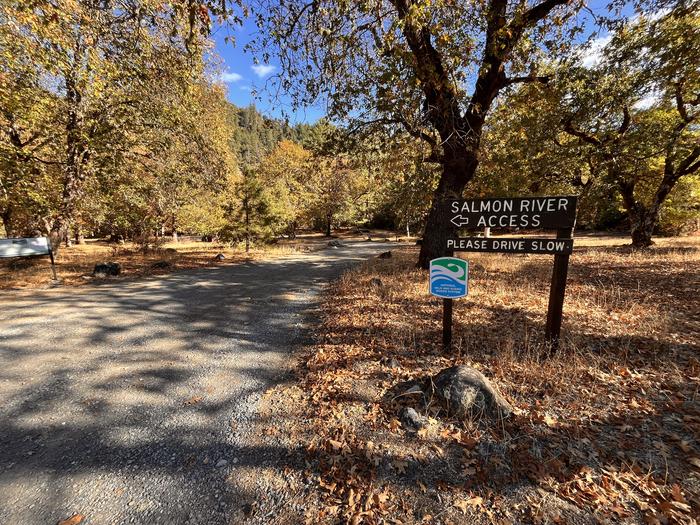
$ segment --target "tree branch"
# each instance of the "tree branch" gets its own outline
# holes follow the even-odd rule
[[[696,171],[700,168],[700,161],[696,162],[700,157],[700,146],[696,146],[686,158],[680,163],[676,172],[677,177],[688,175]]]
[[[675,97],[676,107],[679,114],[681,118],[684,122],[688,124],[695,120],[698,115],[690,115],[687,110],[685,100],[684,100],[682,91],[683,81],[681,81],[676,83],[675,88]],[[689,102],[690,106],[694,106],[700,103],[700,93],[693,101]]]
[[[568,4],[569,0],[546,0],[526,11],[522,18],[523,27],[527,27],[535,24],[546,17],[551,10],[560,5]]]
[[[527,76],[523,76],[506,78],[503,85],[507,86],[518,83],[531,83],[538,82],[546,84],[551,80],[551,76],[546,75],[544,76],[538,76],[531,75]]]
[[[573,118],[569,118],[562,121],[563,126],[565,132],[569,134],[579,138],[585,142],[597,146],[602,146],[602,141],[593,135],[581,130],[576,129],[573,125]]]
[[[456,93],[440,54],[433,44],[430,33],[426,28],[417,26],[411,19],[409,12],[409,2],[405,0],[390,0],[397,11],[398,17],[403,23],[402,32],[410,49],[416,60],[415,73],[421,84],[429,112],[428,119],[444,140],[446,136],[453,134],[455,130],[460,128],[462,118],[459,112]]]
[[[624,133],[628,130],[631,123],[631,117],[628,106],[624,104],[623,109],[623,120],[618,131],[618,135],[617,139],[621,138]]]
[[[412,136],[423,140],[427,142],[430,146],[434,148],[438,148],[439,144],[435,137],[425,132],[424,130],[417,128],[409,123],[402,115],[397,115],[397,121],[402,124],[408,133]]]

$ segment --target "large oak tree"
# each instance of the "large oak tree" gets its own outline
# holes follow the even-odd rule
[[[564,111],[563,128],[591,149],[592,168],[616,186],[628,216],[633,246],[640,248],[650,246],[663,204],[679,182],[700,172],[700,134],[697,127],[700,116],[700,30],[699,1],[678,2],[673,9],[635,18],[614,32],[610,41],[603,51],[600,62],[593,68],[576,67],[564,73],[566,79],[562,82],[561,105]]]
[[[253,4],[263,34],[252,47],[258,51],[262,60],[269,60],[272,50],[276,51],[282,67],[278,86],[290,93],[298,104],[311,104],[320,97],[327,100],[329,116],[349,120],[351,129],[374,124],[402,127],[432,146],[431,160],[440,163],[441,173],[427,220],[418,264],[425,267],[432,258],[445,254],[445,239],[454,233],[441,203],[444,199],[459,197],[476,172],[482,131],[488,114],[500,92],[513,84],[543,80],[536,67],[543,56],[560,54],[580,30],[572,18],[584,4],[580,1],[556,0],[529,1],[495,0],[460,2],[452,0],[366,0],[359,2],[304,0],[262,1]]]

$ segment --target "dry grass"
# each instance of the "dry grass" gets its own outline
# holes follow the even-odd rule
[[[626,239],[591,237],[578,240],[571,261],[561,350],[551,358],[541,345],[552,257],[470,254],[470,297],[455,303],[455,349],[447,353],[440,348],[440,301],[427,295],[427,273],[413,268],[416,249],[395,250],[392,260],[375,260],[345,275],[327,294],[316,344],[302,355],[298,383],[276,393],[278,415],[287,416],[288,446],[309,450],[306,475],[316,489],[303,497],[307,523],[667,523],[694,523],[700,511],[700,301],[700,238],[662,240],[651,250],[637,253],[621,245]],[[420,396],[402,395],[401,383],[430,376],[452,364],[468,364],[486,373],[518,410],[515,418],[495,424],[484,421],[460,421],[448,418],[436,403],[424,402]],[[429,418],[430,424],[416,435],[404,430],[398,420],[400,409],[410,405]],[[312,426],[295,424],[301,418],[310,419]],[[369,284],[378,277],[382,286]]]
[[[254,246],[247,255],[241,246],[233,247],[225,244],[194,241],[171,242],[145,252],[133,243],[119,244],[90,239],[86,244],[61,249],[56,259],[56,271],[62,286],[82,285],[94,281],[90,278],[95,264],[107,261],[119,262],[121,266],[120,280],[169,273],[174,271],[261,259],[272,258],[322,249],[327,245],[329,239],[318,233],[299,235],[295,240],[282,240],[276,244]],[[44,256],[34,258],[0,259],[0,289],[11,289],[48,287],[52,284],[49,258]],[[360,240],[366,237],[353,231],[339,232],[337,237],[347,240]],[[213,258],[221,252],[227,258],[223,261],[218,261]],[[168,267],[153,267],[154,263],[165,261]],[[374,236],[384,236],[385,232],[373,232]]]

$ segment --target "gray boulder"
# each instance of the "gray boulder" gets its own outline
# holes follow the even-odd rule
[[[483,374],[469,366],[456,366],[443,370],[432,379],[434,390],[438,398],[450,413],[459,417],[465,417],[485,415],[492,418],[509,417],[512,413],[512,407]]]
[[[95,265],[93,272],[93,276],[103,278],[110,276],[116,276],[120,275],[121,267],[119,263],[111,262],[107,262],[101,263]]]
[[[328,246],[331,247],[338,248],[336,247],[341,247],[343,246],[341,242],[337,240],[332,240],[328,242]]]
[[[216,260],[221,261],[226,259],[226,256],[224,254],[220,253],[215,256],[215,258]]]
[[[410,407],[406,407],[402,409],[400,416],[400,420],[403,427],[407,430],[411,432],[416,432],[425,426],[427,421],[425,417],[420,415],[416,410]]]

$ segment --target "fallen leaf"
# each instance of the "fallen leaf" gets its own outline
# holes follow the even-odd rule
[[[64,520],[60,520],[57,525],[76,525],[82,522],[85,518],[85,516],[81,514],[74,514],[74,515]]]
[[[470,498],[457,500],[454,504],[454,506],[460,509],[464,515],[466,513],[468,508],[477,506],[483,504],[483,498],[480,496],[475,496]]]
[[[405,474],[408,463],[407,461],[399,460],[393,460],[392,463],[393,467],[396,469],[399,474]]]
[[[682,503],[687,503],[682,493],[681,487],[680,487],[677,483],[672,485],[671,492],[674,501]]]
[[[548,415],[544,415],[544,421],[547,426],[551,428],[554,428],[558,426],[557,420],[552,417]]]
[[[343,444],[337,440],[329,439],[328,442],[335,450],[340,450],[343,448]]]
[[[203,400],[203,396],[194,396],[184,401],[183,404],[185,406],[189,406],[194,405],[202,401]]]

